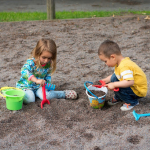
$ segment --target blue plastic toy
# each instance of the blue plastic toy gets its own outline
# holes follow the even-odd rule
[[[45,87],[48,91],[53,90],[55,90],[55,85],[54,84],[50,84],[46,83],[45,86]]]
[[[87,87],[86,84],[88,83],[93,84],[93,82],[86,81],[84,84],[85,87],[88,92],[92,95],[98,99],[98,97],[91,92]]]
[[[134,118],[135,116],[136,121],[138,121],[140,117],[149,116],[150,116],[150,113],[144,114],[137,114],[134,109],[133,112],[132,111]]]

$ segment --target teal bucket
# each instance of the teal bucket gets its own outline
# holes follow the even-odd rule
[[[23,99],[23,98],[25,94],[26,93],[22,90],[14,90],[10,89],[12,90],[7,90],[4,95],[6,96],[6,106],[8,110],[18,110],[22,109]]]
[[[105,98],[108,91],[106,87],[97,88],[91,85],[87,87],[89,89],[87,90],[86,88],[86,93],[90,102],[90,106],[96,109],[99,109],[103,107],[105,102]],[[102,91],[106,94],[100,97],[95,97],[88,94],[88,91],[92,91],[90,90],[98,91]]]

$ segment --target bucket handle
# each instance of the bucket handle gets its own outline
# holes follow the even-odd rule
[[[6,97],[7,96],[2,94],[2,90],[8,89],[12,89],[21,90],[21,89],[13,87],[2,87],[0,90],[0,96],[3,96],[1,97],[6,98]]]
[[[93,84],[93,82],[86,81],[84,84],[85,87],[88,92],[92,95],[98,99],[98,97],[91,92],[87,87],[86,84],[88,83]]]

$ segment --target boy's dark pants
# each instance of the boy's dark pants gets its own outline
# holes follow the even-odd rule
[[[134,106],[138,103],[138,99],[142,97],[137,96],[132,90],[129,86],[128,88],[119,88],[119,91],[117,92],[113,92],[115,93],[115,97],[114,98],[119,101],[120,100],[125,102],[126,103],[132,105],[130,106]],[[119,81],[116,76],[115,73],[111,76],[111,82],[114,82]]]

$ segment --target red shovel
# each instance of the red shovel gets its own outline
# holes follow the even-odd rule
[[[43,99],[41,103],[41,107],[43,110],[43,105],[46,103],[50,104],[49,100],[45,98],[47,97],[46,96],[45,83],[43,87],[42,86]]]
[[[98,81],[102,84],[100,85],[92,85],[95,87],[100,88],[104,86],[105,85],[106,85],[104,81],[100,80]],[[113,89],[115,92],[119,91],[119,88],[115,88]]]

